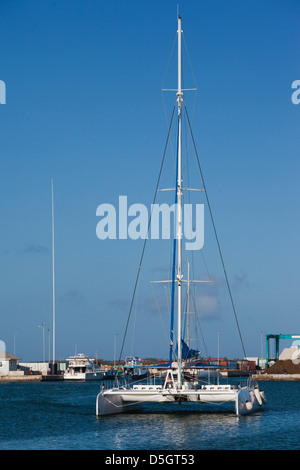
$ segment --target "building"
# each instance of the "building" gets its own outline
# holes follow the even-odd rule
[[[11,372],[16,372],[18,368],[18,361],[21,359],[5,351],[0,351],[0,375],[6,375],[10,373]]]

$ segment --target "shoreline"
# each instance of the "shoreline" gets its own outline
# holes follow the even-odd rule
[[[266,374],[256,374],[252,376],[253,380],[258,381],[300,381],[300,374],[268,374],[264,373]]]

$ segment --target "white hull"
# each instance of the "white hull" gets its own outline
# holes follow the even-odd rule
[[[111,414],[122,413],[129,411],[144,403],[176,403],[180,404],[189,402],[201,404],[232,404],[233,411],[238,415],[248,414],[257,410],[263,405],[263,393],[256,388],[252,387],[246,387],[239,389],[229,385],[209,385],[203,386],[197,389],[191,389],[190,386],[184,385],[180,390],[173,386],[170,389],[164,386],[150,385],[138,385],[128,389],[124,388],[105,390],[98,394],[96,402],[96,415],[99,416]]]
[[[103,380],[104,376],[104,372],[86,372],[84,373],[74,373],[76,374],[69,373],[65,373],[64,376],[64,380],[75,381],[88,381],[99,380]]]
[[[69,358],[69,365],[67,369],[64,373],[64,380],[71,381],[84,381],[103,380],[104,376],[104,372],[96,365],[93,362],[89,357],[82,354],[78,354]]]

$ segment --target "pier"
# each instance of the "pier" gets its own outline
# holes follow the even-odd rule
[[[256,374],[252,376],[253,380],[258,381],[300,381],[300,374]]]
[[[9,382],[40,382],[63,381],[64,379],[63,375],[48,375],[34,374],[30,375],[30,374],[26,375],[22,374],[9,374],[5,375],[0,375],[0,383]]]

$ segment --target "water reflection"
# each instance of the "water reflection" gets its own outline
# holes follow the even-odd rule
[[[236,440],[244,437],[246,449],[249,434],[260,428],[261,416],[260,411],[251,415],[238,418],[233,412],[211,411],[197,411],[193,408],[189,410],[181,408],[176,410],[171,406],[158,405],[158,406],[149,405],[144,407],[143,413],[133,413],[122,415],[117,415],[109,421],[114,424],[115,432],[111,448],[120,449],[197,449],[213,448],[218,449],[236,449]]]

